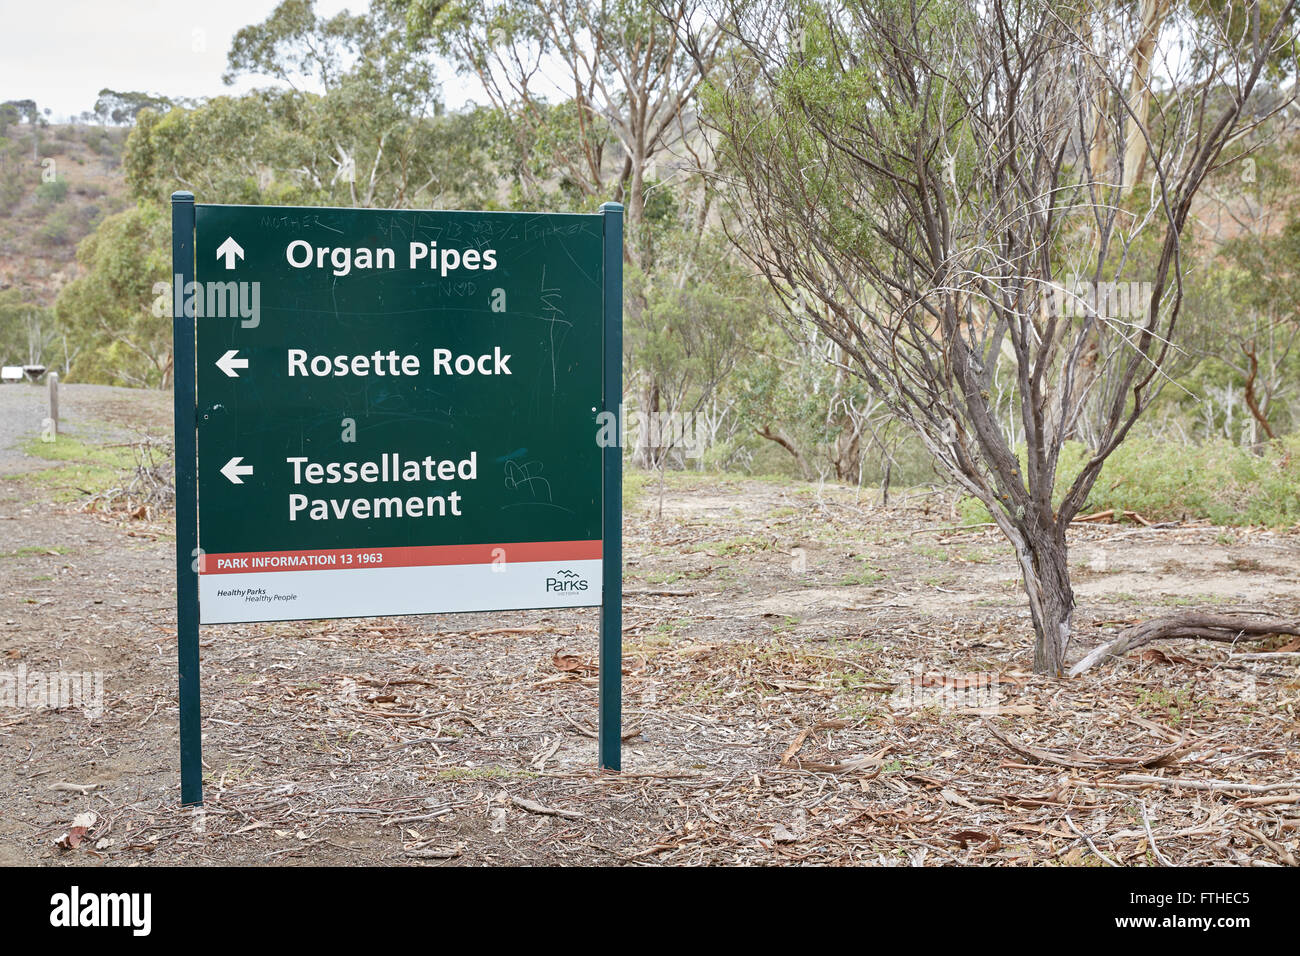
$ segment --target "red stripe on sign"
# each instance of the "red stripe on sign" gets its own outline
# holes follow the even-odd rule
[[[539,542],[294,551],[207,554],[201,559],[200,574],[215,574],[261,572],[427,566],[588,560],[599,560],[602,555],[602,540]]]

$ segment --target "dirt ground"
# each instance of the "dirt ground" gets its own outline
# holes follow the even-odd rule
[[[672,475],[659,514],[656,483],[632,478],[626,525],[625,773],[595,771],[596,612],[549,611],[205,627],[201,640],[206,804],[200,812],[179,807],[172,528],[165,517],[83,512],[47,461],[14,448],[39,429],[40,389],[0,390],[0,673],[101,672],[104,710],[0,707],[0,863],[67,865],[209,864],[813,864],[1294,865],[1300,853],[1300,757],[1297,747],[1298,655],[1277,641],[1238,646],[1185,642],[1151,647],[1075,680],[1050,680],[1029,674],[1031,630],[1011,552],[991,528],[959,528],[946,492],[900,493],[883,509],[869,491],[786,482]],[[1158,528],[1081,524],[1070,538],[1078,600],[1078,654],[1135,620],[1194,608],[1300,614],[1300,533],[1185,525]],[[65,434],[95,443],[167,431],[168,395],[73,386],[64,388]]]

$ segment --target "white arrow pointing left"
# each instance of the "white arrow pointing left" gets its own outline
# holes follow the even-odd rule
[[[233,457],[220,469],[221,473],[230,481],[235,484],[243,484],[243,476],[251,476],[254,470],[253,466],[240,464],[244,461],[242,457]]]
[[[225,269],[234,269],[236,259],[242,260],[244,257],[244,250],[233,238],[228,236],[226,240],[216,249],[216,258],[220,259],[225,258]]]
[[[214,363],[229,377],[240,377],[236,369],[247,369],[249,366],[249,360],[245,358],[238,358],[238,350],[228,350]]]

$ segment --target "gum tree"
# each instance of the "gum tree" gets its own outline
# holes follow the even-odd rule
[[[655,262],[654,193],[669,184],[679,199],[689,193],[692,209],[681,216],[688,236],[703,233],[711,198],[689,175],[699,158],[693,154],[693,107],[696,94],[720,50],[722,31],[697,15],[698,0],[589,0],[382,0],[388,10],[404,13],[411,40],[449,59],[461,74],[473,79],[505,122],[506,139],[512,147],[519,205],[562,202],[581,210],[612,198],[626,206],[625,256],[629,265],[647,275],[677,272],[672,263]],[[673,318],[656,310],[645,296],[632,289],[627,305],[629,324],[642,326],[645,334],[628,338],[641,342],[671,336]],[[635,381],[637,410],[648,419],[673,412],[672,382],[644,373]],[[632,457],[638,467],[661,467],[665,448],[639,440]],[[674,25],[694,22],[693,49],[687,52]],[[636,368],[653,365],[652,356],[637,354]],[[708,272],[709,263],[693,263],[688,272]]]
[[[647,0],[385,0],[379,6],[406,19],[410,40],[448,58],[462,74],[474,78],[495,109],[507,118],[516,146],[525,191],[534,199],[557,176],[584,201],[592,204],[614,198],[626,205],[631,255],[637,258],[637,230],[645,209],[647,188],[657,179],[657,164],[682,155],[690,124],[684,123],[697,91],[717,55],[722,32],[696,17],[697,0],[664,0],[667,19]],[[693,56],[683,48],[673,23],[694,19],[703,28],[694,34]]]
[[[1082,507],[1104,463],[1161,390],[1183,300],[1182,244],[1196,194],[1209,171],[1238,158],[1234,141],[1260,119],[1251,96],[1263,70],[1291,45],[1294,3],[1180,4],[1165,16],[1153,41],[1143,4],[1103,4],[1079,0],[853,0],[794,4],[736,0],[712,11],[741,49],[712,73],[703,105],[736,221],[734,240],[783,302],[788,317],[817,328],[841,348],[844,362],[911,427],[962,488],[985,505],[1016,551],[1035,629],[1034,671],[1059,675],[1065,668],[1075,604],[1067,557],[1066,528]],[[1089,453],[1076,477],[1058,484],[1058,462],[1087,402],[1101,410]],[[993,407],[994,371],[1013,380],[1016,441]],[[1084,351],[1094,353],[1081,390]],[[1144,178],[1134,185],[1132,163],[1140,162]],[[680,25],[689,47],[694,24]]]

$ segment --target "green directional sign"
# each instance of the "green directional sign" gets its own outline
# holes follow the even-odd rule
[[[602,408],[603,216],[224,206],[196,206],[197,415],[201,623],[599,604],[601,599],[601,452],[597,437]]]
[[[622,207],[609,202],[595,215],[196,205],[190,192],[172,194],[173,326],[175,357],[177,613],[182,803],[201,804],[200,624],[547,607],[600,606],[598,753],[601,768],[621,768],[621,514]]]

